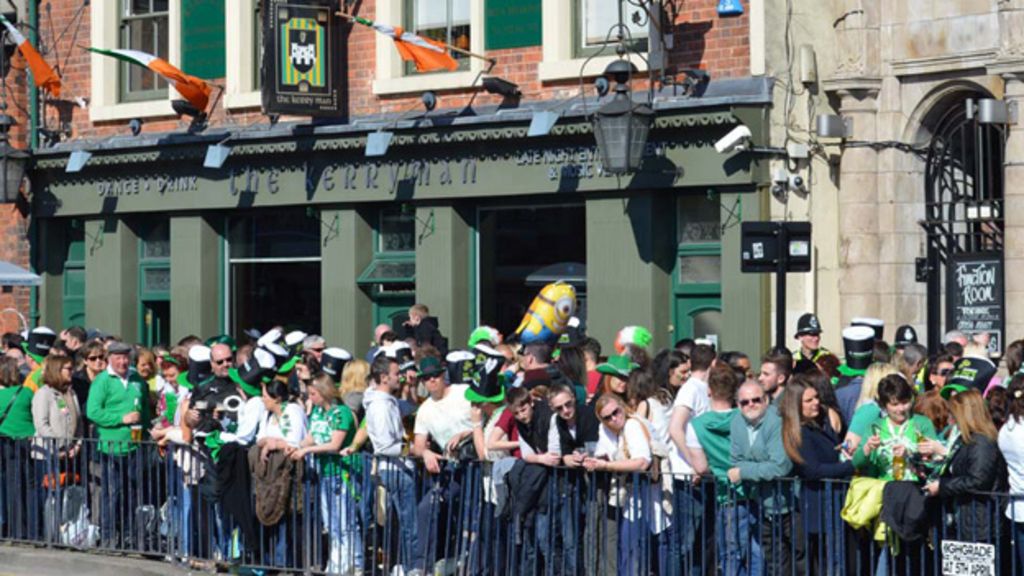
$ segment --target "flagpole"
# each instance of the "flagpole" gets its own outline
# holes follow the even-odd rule
[[[482,55],[460,48],[448,43],[437,41],[447,49],[457,53],[482,60],[489,63],[492,67],[497,63],[496,59]],[[355,21],[357,16],[340,10],[335,14],[351,21]]]

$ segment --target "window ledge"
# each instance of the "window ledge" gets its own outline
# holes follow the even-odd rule
[[[469,88],[478,74],[477,70],[470,70],[446,73],[424,74],[406,76],[398,78],[384,79],[378,79],[373,82],[373,93],[379,95],[383,95],[420,92],[428,90],[449,90]]]
[[[538,64],[538,77],[541,82],[575,79],[580,78],[580,71],[586,61],[586,68],[583,73],[583,77],[593,77],[602,75],[607,65],[619,58],[615,53],[596,57],[587,62],[587,58],[579,58],[568,60],[546,61]],[[631,60],[640,72],[646,72],[648,68],[646,61],[638,57]],[[645,58],[649,55],[644,53]]]
[[[176,115],[168,99],[121,103],[110,105],[91,105],[89,109],[90,121],[97,122],[138,118],[148,118],[170,116]]]
[[[262,106],[262,97],[260,91],[250,91],[252,92],[230,93],[225,93],[223,102],[225,108],[229,109],[252,108],[258,108]]]

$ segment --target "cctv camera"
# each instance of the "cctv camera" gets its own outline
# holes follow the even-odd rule
[[[739,125],[715,143],[715,148],[718,153],[723,154],[730,153],[734,151],[745,150],[749,141],[752,136],[750,129],[744,125]]]

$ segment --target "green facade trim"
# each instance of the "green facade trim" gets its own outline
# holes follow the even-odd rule
[[[321,226],[322,249],[321,254],[321,297],[322,335],[333,345],[341,346],[357,356],[367,347],[373,336],[373,302],[368,291],[358,285],[357,279],[374,257],[373,217],[376,212],[337,207],[320,210],[320,220],[337,223],[336,227]]]
[[[223,301],[221,294],[221,265],[220,250],[221,238],[216,227],[216,222],[202,215],[173,215],[170,220],[170,232],[171,248],[170,267],[171,279],[170,340],[175,342],[188,335],[194,334],[204,336],[219,334],[222,325]]]
[[[467,340],[470,332],[470,287],[474,280],[469,274],[468,258],[473,235],[472,230],[472,213],[457,205],[418,206],[416,216],[417,233],[416,252],[416,300],[428,304],[432,315],[442,320],[441,329],[453,347],[457,347]],[[428,222],[434,223],[432,229],[425,227]]]

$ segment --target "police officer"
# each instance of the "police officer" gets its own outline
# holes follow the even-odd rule
[[[814,313],[805,313],[798,320],[795,337],[800,343],[800,347],[794,354],[794,363],[803,360],[807,360],[815,362],[823,356],[830,353],[828,350],[820,346],[820,337],[821,331],[820,322]]]

